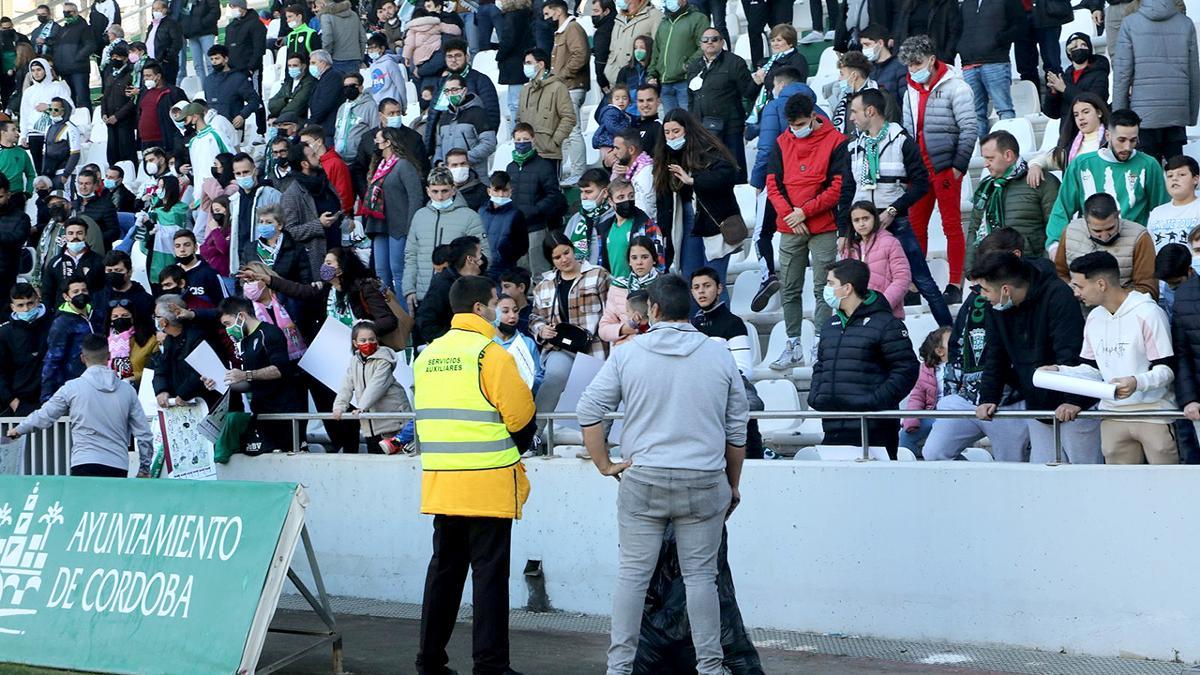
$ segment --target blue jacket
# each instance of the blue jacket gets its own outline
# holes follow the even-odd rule
[[[203,80],[208,105],[230,121],[239,116],[246,120],[264,104],[247,72],[228,69],[221,72],[214,71]]]
[[[487,275],[497,281],[501,273],[514,266],[528,248],[528,237],[524,217],[513,201],[499,208],[489,200],[479,211],[487,238],[491,250],[486,252],[490,259]]]
[[[592,138],[592,147],[596,149],[607,146],[613,146],[613,137],[633,124],[632,116],[628,113],[611,104],[606,104],[598,115],[599,127]]]
[[[492,339],[507,350],[517,340],[523,340],[526,348],[532,357],[532,361],[536,369],[534,381],[530,390],[536,395],[544,378],[544,368],[540,358],[537,345],[531,337],[518,327],[518,331],[514,333],[512,337],[505,339],[503,335],[497,331],[497,335]]]
[[[64,306],[60,308],[51,325],[47,339],[47,347],[42,369],[41,403],[47,401],[64,383],[81,375],[84,369],[80,356],[82,349],[82,339],[93,331],[87,317],[73,312]]]
[[[809,97],[815,102],[817,98],[813,90],[804,83],[793,82],[783,89],[780,96],[767,102],[761,111],[756,156],[751,173],[750,184],[759,189],[764,189],[767,172],[767,164],[770,153],[775,148],[777,137],[789,127],[784,111],[786,104],[792,95],[799,93]],[[828,116],[820,107],[815,107],[815,113],[828,120]]]

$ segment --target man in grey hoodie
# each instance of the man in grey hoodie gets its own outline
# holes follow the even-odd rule
[[[57,390],[44,405],[7,433],[8,438],[15,439],[34,430],[48,428],[64,415],[69,415],[72,441],[71,476],[124,477],[128,475],[128,446],[131,438],[136,440],[139,453],[139,477],[148,476],[152,455],[152,438],[142,406],[133,387],[123,381],[108,367],[109,353],[107,339],[93,333],[83,339],[81,358],[86,369],[80,377],[69,381]]]
[[[668,522],[674,524],[680,567],[686,588],[687,610],[699,675],[717,675],[723,672],[719,605],[716,582],[717,556],[725,521],[740,501],[739,484],[745,448],[748,405],[741,377],[729,350],[698,331],[688,321],[691,299],[688,285],[677,275],[663,275],[649,287],[650,331],[615,350],[578,401],[577,412],[587,450],[602,475],[620,477],[618,509],[620,564],[613,605],[608,673],[630,673],[637,650],[646,592]],[[612,463],[605,444],[604,417],[625,400],[625,420],[620,443],[625,462]]]

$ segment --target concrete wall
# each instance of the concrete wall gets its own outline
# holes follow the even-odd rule
[[[1200,660],[1200,584],[1196,583],[1200,551],[1200,514],[1194,505],[1199,469],[1184,467],[1059,467],[967,463],[869,463],[748,461],[742,487],[743,503],[730,522],[730,560],[745,621],[750,626],[895,638],[997,643],[1100,655],[1130,654],[1161,659]],[[334,594],[419,603],[430,550],[431,518],[419,515],[420,463],[412,459],[314,454],[310,456],[237,457],[220,471],[222,479],[298,481],[311,497],[308,522],[328,589]],[[615,515],[616,481],[600,477],[589,463],[563,458],[527,462],[533,490],[524,519],[514,526],[512,604],[523,607],[528,596],[521,572],[527,559],[543,560],[550,603],[556,610],[608,614],[617,558]]]

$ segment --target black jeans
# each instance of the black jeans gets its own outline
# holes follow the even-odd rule
[[[1181,464],[1200,464],[1200,447],[1193,422],[1186,419],[1173,421]]]
[[[902,216],[896,218],[887,229],[899,240],[909,262],[913,283],[929,305],[931,312],[939,326],[949,326],[954,323],[941,291],[931,276],[925,254],[917,241],[907,217]]]
[[[123,478],[128,477],[128,470],[95,463],[88,463],[71,467],[70,475],[78,477],[106,477]]]
[[[359,453],[359,421],[347,418],[340,421],[328,420],[323,421],[323,425],[330,439],[330,446],[326,452],[333,453],[340,452],[354,454]],[[306,373],[305,374],[308,388],[318,411],[330,411],[336,398],[336,394],[322,383]]]
[[[764,42],[766,38],[764,33],[770,21],[771,11],[767,0],[742,0],[743,7],[748,26],[748,33],[750,37],[751,71],[764,63]]]
[[[896,419],[874,419],[867,422],[867,437],[870,446],[885,447],[892,460],[896,460],[898,451],[900,422]],[[823,445],[846,445],[862,447],[862,433],[857,420],[852,420],[853,424],[849,425],[843,420],[828,420],[823,423],[824,432]],[[830,421],[839,428],[835,430],[830,429]]]
[[[509,582],[512,521],[508,519],[438,515],[434,519],[433,552],[428,569],[423,601],[419,651],[416,661],[417,674],[448,673],[446,647],[453,632],[469,565],[472,574],[473,590],[473,646],[474,674],[481,675],[505,673],[509,667]]]
[[[712,26],[719,31],[728,45],[732,45],[729,32],[727,28],[726,6],[727,0],[699,0],[695,5],[711,18]]]
[[[777,214],[771,202],[768,198],[765,202],[763,217],[763,223],[756,244],[757,251],[766,266],[768,275],[776,275],[774,260],[773,239],[776,232],[776,226]]]
[[[809,5],[813,30],[824,33],[826,32],[822,18],[822,8],[820,0],[810,0]],[[825,8],[829,19],[828,30],[833,30],[835,25],[838,8],[837,0],[825,0]],[[785,23],[791,23],[790,15]]]
[[[1138,150],[1154,157],[1163,163],[1175,156],[1182,154],[1182,149],[1187,139],[1185,126],[1174,126],[1154,129],[1146,128],[1141,128],[1139,132],[1139,139]]]
[[[1061,32],[1061,27],[1039,29],[1035,27],[1031,12],[1027,14],[1019,36],[1013,43],[1015,62],[1020,78],[1033,82],[1038,86],[1040,92],[1044,90],[1044,80],[1039,75],[1039,53],[1040,51],[1042,71],[1062,74],[1062,66],[1059,48],[1059,39]]]
[[[136,164],[137,158],[134,134],[136,124],[132,119],[114,126],[108,126],[107,133],[108,138],[107,157],[110,165],[116,164],[117,162],[127,160]]]

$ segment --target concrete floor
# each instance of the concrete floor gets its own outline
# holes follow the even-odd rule
[[[344,615],[337,617],[343,636],[344,671],[358,675],[413,673],[419,627],[418,621],[363,616]],[[514,631],[510,634],[511,666],[522,673],[542,675],[575,675],[604,672],[608,636],[599,633]],[[877,675],[897,673],[920,673],[930,675],[986,675],[1000,672],[917,664],[760,648],[759,653],[765,673],[804,673],[818,675]],[[460,623],[450,644],[450,665],[464,675],[471,673],[470,625]],[[326,648],[311,653],[279,672],[297,675],[325,675],[331,672],[330,651]],[[271,633],[268,637],[259,665],[263,667],[306,644],[306,638]],[[311,613],[279,610],[273,623],[274,627],[317,629],[321,626]]]

